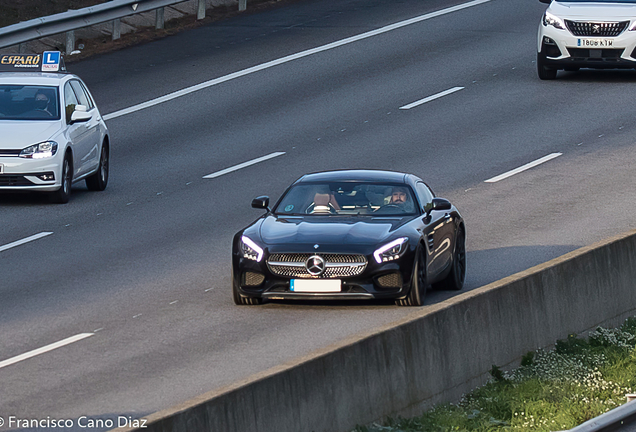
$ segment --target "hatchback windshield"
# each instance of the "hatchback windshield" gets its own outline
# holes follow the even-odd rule
[[[0,85],[0,120],[59,120],[60,116],[58,90],[57,87],[49,86],[13,85]]]
[[[337,183],[303,183],[292,187],[282,199],[274,211],[277,215],[361,215],[402,216],[417,213],[417,208],[411,188],[403,184],[398,185],[369,183],[341,182]]]

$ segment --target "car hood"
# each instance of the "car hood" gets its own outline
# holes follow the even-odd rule
[[[606,20],[631,20],[636,14],[636,4],[616,3],[592,2],[588,3],[574,2],[561,2],[553,1],[549,8],[550,12],[562,18],[569,18],[591,20],[601,21]]]
[[[412,218],[398,217],[350,217],[352,218],[338,216],[286,217],[267,216],[262,220],[259,231],[260,236],[265,245],[300,244],[338,245],[342,244],[357,245],[374,245],[392,236],[396,230],[402,226]]]
[[[51,139],[60,128],[60,121],[22,121],[0,120],[0,149],[20,149]]]

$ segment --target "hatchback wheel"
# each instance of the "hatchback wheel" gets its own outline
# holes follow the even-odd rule
[[[70,161],[70,157],[67,155],[63,161],[62,174],[62,183],[60,189],[57,191],[52,193],[51,198],[54,203],[58,203],[63,204],[68,203],[70,198],[72,182],[72,165]]]
[[[86,184],[88,189],[92,191],[103,191],[106,187],[108,182],[109,174],[109,147],[105,142],[102,147],[98,169],[95,173],[90,176],[86,178]]]

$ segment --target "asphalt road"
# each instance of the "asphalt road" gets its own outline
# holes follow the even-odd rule
[[[35,195],[0,195],[0,247],[42,232],[50,235],[0,252],[0,416],[27,419],[142,416],[252,375],[351,336],[390,323],[414,310],[385,303],[269,303],[260,307],[237,307],[232,303],[230,285],[230,244],[233,234],[260,215],[249,206],[252,198],[266,193],[275,200],[287,185],[306,172],[344,168],[377,168],[411,172],[425,179],[438,195],[450,199],[462,212],[468,228],[467,291],[636,226],[635,164],[633,106],[636,71],[590,71],[560,74],[558,81],[542,82],[537,78],[535,60],[536,29],[545,6],[533,0],[493,0],[436,16],[426,15],[457,4],[446,0],[307,0],[279,9],[234,19],[72,65],[69,69],[87,81],[112,133],[111,181],[105,193],[88,192],[82,183],[75,186],[69,205],[52,205]],[[381,28],[382,32],[251,72],[247,69]],[[123,109],[207,81],[205,88],[144,109],[116,116]],[[554,153],[561,154],[549,161],[496,182],[485,181]],[[202,177],[276,152],[284,154],[209,180]],[[20,361],[17,357],[77,335],[84,338]],[[407,110],[399,108],[456,87],[463,88]],[[431,292],[426,304],[435,304],[456,293]],[[428,18],[397,28],[384,27],[416,17]],[[238,76],[216,84],[209,81],[245,70]]]

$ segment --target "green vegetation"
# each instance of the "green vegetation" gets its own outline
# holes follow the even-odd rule
[[[488,383],[467,395],[457,404],[440,405],[418,417],[407,419],[389,419],[384,425],[374,424],[370,426],[356,428],[355,432],[470,431],[556,431],[570,429],[624,403],[626,395],[636,388],[636,318],[630,318],[618,329],[608,329],[600,328],[590,333],[587,340],[571,335],[565,340],[558,341],[552,351],[537,350],[523,357],[519,368],[507,374],[494,365],[490,372],[492,378]]]

